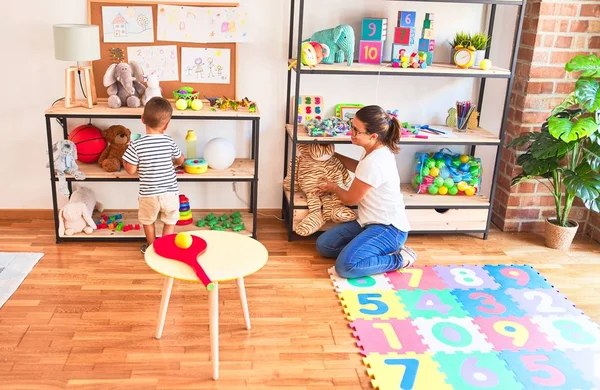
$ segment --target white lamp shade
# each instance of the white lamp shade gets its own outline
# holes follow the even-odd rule
[[[55,59],[69,61],[92,61],[100,58],[99,26],[95,25],[79,24],[62,24],[53,26]]]

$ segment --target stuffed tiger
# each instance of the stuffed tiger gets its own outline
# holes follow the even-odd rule
[[[334,144],[302,144],[298,146],[298,151],[295,163],[296,180],[294,180],[294,191],[303,191],[306,195],[309,213],[303,220],[299,222],[294,230],[298,234],[302,236],[308,236],[316,232],[329,220],[337,223],[351,221],[356,219],[356,214],[342,203],[335,194],[321,194],[318,185],[325,180],[329,180],[341,185],[348,186],[351,181],[349,173],[340,160],[334,157]],[[291,190],[291,160],[288,173],[284,181],[284,189]]]

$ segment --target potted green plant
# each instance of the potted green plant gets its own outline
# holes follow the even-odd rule
[[[450,54],[450,63],[454,65],[454,55],[456,51],[455,48],[456,46],[461,45],[466,46],[470,39],[470,35],[469,34],[462,31],[455,33],[451,41],[448,42],[451,47]]]
[[[476,50],[475,55],[475,61],[472,67],[479,68],[481,62],[485,57],[485,50],[489,47],[490,43],[491,37],[488,36],[482,33],[477,33],[470,36],[469,40],[471,44]]]
[[[519,149],[524,148],[524,152],[517,157],[517,164],[522,168],[522,172],[512,179],[512,186],[527,180],[535,179],[547,187],[555,199],[556,216],[545,220],[545,242],[548,247],[564,250],[569,248],[578,228],[578,222],[568,219],[575,198],[581,199],[587,208],[596,212],[600,212],[600,88],[600,58],[591,54],[586,56],[579,55],[571,59],[564,68],[569,72],[581,72],[575,84],[575,90],[559,105],[553,109],[550,116],[543,125],[540,132],[531,132],[515,139],[507,146]]]

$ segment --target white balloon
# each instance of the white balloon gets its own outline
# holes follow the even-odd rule
[[[210,168],[217,170],[224,170],[229,168],[233,163],[235,159],[235,148],[232,142],[224,138],[214,138],[207,143],[204,149],[204,158],[207,162]]]

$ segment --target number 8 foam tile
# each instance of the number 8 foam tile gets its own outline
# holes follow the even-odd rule
[[[351,290],[345,290],[338,294],[339,297],[342,301],[347,318],[352,321],[358,318],[369,319],[388,319],[392,318],[399,319],[404,319],[408,317],[408,313],[405,310],[404,306],[400,303],[393,290],[387,291],[377,291],[363,292]]]
[[[514,372],[518,381],[524,384],[526,390],[545,390],[550,389],[565,390],[567,389],[590,390],[594,389],[593,384],[582,378],[582,372],[576,369],[562,352],[558,351],[526,351],[518,352],[504,351],[499,353],[500,357],[507,362],[508,367]]]
[[[527,350],[531,351],[538,350],[554,350],[555,344],[548,340],[545,334],[540,331],[534,323],[527,317],[507,317],[503,318],[499,317],[486,318],[482,317],[476,317],[474,322],[486,336],[487,340],[492,343],[496,351],[507,350],[515,351],[522,350]]]
[[[382,390],[412,389],[417,390],[452,390],[452,387],[445,382],[443,373],[440,371],[438,363],[433,360],[431,353],[419,354],[410,353],[408,354],[401,354],[391,353],[386,355],[374,354],[370,354],[363,359],[364,364],[368,366],[367,372],[372,379],[371,383],[374,388]]]
[[[574,366],[578,368],[578,370],[582,371],[584,378],[592,382],[595,389],[600,389],[600,350],[594,351],[566,351],[565,354],[570,359]]]
[[[387,320],[367,320],[358,318],[349,325],[354,329],[353,335],[358,339],[357,344],[361,349],[361,354],[366,355],[373,353],[385,354],[388,353],[406,353],[410,352],[421,353],[425,352],[427,348],[423,343],[410,319],[402,320],[391,319]]]
[[[487,271],[493,278],[505,288],[538,288],[553,289],[554,287],[537,271],[532,267],[528,265],[486,265],[482,268]]]
[[[446,383],[452,385],[454,389],[467,390],[483,389],[494,390],[519,390],[524,389],[523,384],[517,382],[515,375],[507,366],[507,362],[500,358],[496,352],[482,353],[477,352],[468,354],[459,352],[451,354],[441,352],[434,354],[433,359],[439,363],[440,370],[446,375]]]
[[[386,273],[385,276],[389,281],[395,290],[400,290],[433,289],[442,290],[447,288],[447,286],[440,278],[433,268],[434,267],[425,266],[421,267],[412,267]]]
[[[357,278],[353,278],[349,279],[343,278],[336,273],[334,267],[331,267],[328,271],[337,292],[341,292],[346,290],[369,291],[377,290],[382,291],[392,290],[393,286],[383,274],[379,274]]]
[[[429,346],[429,351],[436,352],[445,352],[449,353],[460,352],[488,352],[492,351],[493,347],[487,340],[485,336],[469,316],[464,318],[435,318],[431,319],[421,318],[416,318],[412,320],[417,327],[417,333],[421,335],[425,344]]]
[[[521,309],[525,310],[528,315],[579,315],[583,315],[582,311],[575,307],[574,303],[570,301],[556,290],[544,289],[521,289],[507,288],[506,293],[518,304]]]
[[[489,289],[497,289],[500,287],[482,266],[465,266],[435,266],[434,268],[440,277],[450,289],[474,290]]]
[[[583,316],[532,316],[531,321],[537,325],[541,332],[545,333],[550,340],[555,344],[555,349],[564,350],[600,349],[600,331],[598,325],[593,322],[587,317]]]

